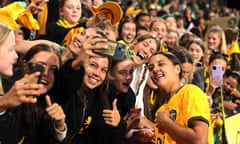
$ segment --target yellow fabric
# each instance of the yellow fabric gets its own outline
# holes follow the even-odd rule
[[[81,33],[84,29],[83,27],[78,27],[80,28],[74,28],[70,30],[64,38],[63,43],[63,45],[67,47],[77,34]]]
[[[91,10],[94,15],[101,13],[105,13],[106,17],[106,19],[110,20],[112,25],[114,25],[120,21],[123,15],[123,13],[122,9],[118,3],[116,2],[110,1],[108,1],[98,6],[95,6],[91,7]]]
[[[0,9],[0,22],[1,22],[9,26],[14,29],[17,29],[19,27],[18,23],[21,24],[27,28],[31,30],[38,30],[39,28],[39,26],[37,20],[33,18],[32,14],[27,10],[26,10],[18,3],[12,3]]]
[[[58,18],[57,25],[65,28],[71,28],[77,25],[79,23],[71,24],[66,20],[64,18],[60,18],[59,20]]]
[[[123,40],[119,40],[118,42],[122,44],[126,45],[126,50],[128,50],[129,49],[131,45],[127,43]]]
[[[37,20],[33,18],[33,17],[30,11],[26,10],[20,14],[17,20],[18,23],[24,26],[28,29],[32,31],[35,31],[40,29],[40,27]]]
[[[44,9],[40,12],[39,12],[37,17],[40,27],[39,32],[38,30],[38,34],[42,35],[46,34],[46,27],[48,12],[48,7],[46,2],[42,7]]]
[[[135,7],[133,6],[131,6],[127,8],[125,14],[125,16],[128,16],[133,14],[136,15],[140,13],[141,11],[142,13],[142,9],[135,9]]]
[[[163,43],[161,46],[161,51],[164,52],[168,52],[168,49],[166,43]]]
[[[240,51],[239,47],[238,42],[236,42],[232,45],[233,46],[229,48],[227,52],[228,55],[227,60],[228,62],[227,69],[231,69],[232,55],[233,54],[240,54]]]
[[[228,50],[228,54],[229,58],[233,53],[240,53],[238,42],[235,42],[232,47],[231,46]]]
[[[63,18],[61,18],[57,21],[57,25],[63,27],[67,29],[67,28],[72,28],[69,32],[68,32],[64,38],[63,43],[63,45],[67,47],[77,34],[78,34],[84,30],[84,29],[83,27],[73,28],[71,27],[73,27],[77,25],[79,23],[74,24],[70,24],[68,21]]]
[[[183,87],[175,94],[172,96],[168,102],[164,104],[157,110],[156,114],[156,116],[158,112],[163,111],[167,109],[172,110],[176,110],[176,118],[175,122],[180,125],[184,127],[188,127],[188,124],[189,120],[195,117],[201,118],[201,119],[210,123],[210,110],[208,102],[207,97],[203,92],[201,89],[196,86],[191,84],[188,84]],[[178,144],[166,133],[159,133],[157,128],[155,129],[156,141],[154,141],[158,144]],[[211,127],[209,127],[209,144],[213,144],[213,131]]]

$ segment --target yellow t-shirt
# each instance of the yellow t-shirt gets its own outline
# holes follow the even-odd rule
[[[183,86],[177,93],[172,96],[168,102],[168,103],[163,104],[158,110],[157,109],[156,116],[158,112],[163,111],[167,109],[175,111],[176,115],[175,118],[175,122],[184,127],[188,127],[189,120],[196,119],[201,120],[209,124],[210,122],[210,111],[209,104],[207,98],[205,94],[201,89],[196,86],[191,84],[186,84],[188,85]],[[156,139],[155,143],[158,144],[177,144],[175,140],[174,140],[166,133],[159,133],[157,127],[155,130]],[[213,128],[209,127],[209,144],[213,144],[213,138],[212,129]]]

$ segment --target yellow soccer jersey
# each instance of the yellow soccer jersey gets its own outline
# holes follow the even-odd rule
[[[185,127],[188,127],[188,124],[189,120],[196,119],[201,120],[209,124],[210,120],[210,110],[207,98],[205,94],[201,89],[196,86],[191,84],[186,84],[188,85],[183,86],[177,93],[172,96],[168,102],[168,103],[163,104],[158,110],[157,109],[156,116],[158,112],[168,109],[176,114],[173,115],[176,123]],[[166,133],[158,133],[158,129],[156,127],[155,131],[156,139],[156,144],[176,144],[176,142]],[[212,130],[210,130],[209,137],[211,139],[213,138],[212,133],[211,135]],[[210,140],[209,144],[213,143]]]

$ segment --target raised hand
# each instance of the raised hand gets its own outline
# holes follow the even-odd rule
[[[103,115],[102,113],[105,123],[114,127],[117,127],[119,125],[120,121],[121,118],[117,108],[117,99],[114,99],[113,103],[112,104],[113,109],[112,110],[108,109],[104,109],[103,111]]]
[[[33,14],[36,14],[41,11],[44,9],[42,8],[43,4],[44,4],[48,1],[44,0],[34,0],[28,5],[27,9]]]
[[[23,103],[35,103],[37,102],[37,98],[36,97],[40,95],[40,90],[39,84],[30,82],[41,74],[39,73],[41,72],[37,72],[29,75],[27,73],[23,78],[15,82],[13,86],[11,88],[1,99],[0,105],[0,109],[3,110],[21,105]]]
[[[75,46],[80,46],[79,52],[72,64],[72,68],[76,70],[78,70],[89,57],[92,57],[99,56],[98,54],[93,51],[96,49],[100,49],[107,48],[107,39],[104,38],[98,34],[94,35],[93,35],[87,38],[86,39],[85,41],[77,44]],[[103,43],[106,45],[97,45],[97,43]],[[69,44],[72,46],[74,46],[74,45]],[[77,42],[77,37],[76,40]]]
[[[65,126],[65,114],[61,106],[56,103],[54,103],[52,104],[50,97],[47,95],[45,98],[47,106],[46,110],[49,116],[54,120],[54,124],[56,128],[60,131],[64,131],[66,127]]]
[[[158,111],[157,116],[155,120],[155,121],[157,125],[158,131],[161,132],[159,133],[164,132],[164,128],[167,122],[168,124],[168,121],[172,121],[172,119],[170,117],[170,113],[169,109],[164,110],[166,111],[159,112]]]

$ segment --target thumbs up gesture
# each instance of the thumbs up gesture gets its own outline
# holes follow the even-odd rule
[[[112,110],[106,109],[103,110],[103,116],[105,123],[114,127],[117,127],[119,125],[120,121],[121,118],[117,108],[117,99],[114,99],[114,100],[112,104],[112,108],[113,106]]]
[[[47,105],[47,106],[46,110],[49,116],[54,120],[54,124],[57,130],[58,129],[60,131],[64,131],[66,127],[65,126],[65,113],[63,111],[62,107],[56,103],[52,103],[50,97],[47,95],[45,98]]]

